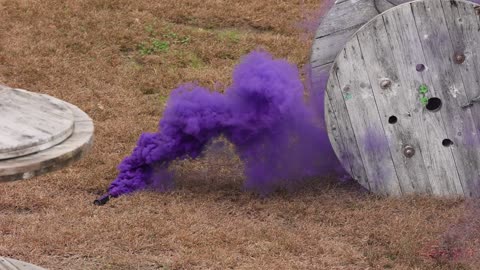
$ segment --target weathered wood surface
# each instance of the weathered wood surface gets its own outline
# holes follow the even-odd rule
[[[333,90],[339,88],[338,81],[336,80],[330,80],[328,83],[328,88],[325,99],[326,105],[326,123],[331,143],[337,156],[346,170],[350,173],[350,175],[365,187],[369,187],[363,162],[361,158],[360,151],[356,143],[354,138],[348,135],[352,128],[347,109],[343,100],[342,92]]]
[[[0,270],[46,270],[46,269],[24,262],[9,258],[1,257],[0,258]]]
[[[372,20],[352,36],[336,59],[328,81],[325,106],[328,132],[335,151],[344,166],[364,187],[381,194],[409,194],[416,193],[442,195],[464,195],[470,197],[480,197],[480,113],[480,103],[474,101],[480,94],[480,31],[480,17],[474,9],[478,5],[464,1],[436,0],[422,0],[394,7]],[[427,98],[437,97],[443,101],[439,111],[429,111],[420,99],[421,95],[418,90],[422,84],[428,87]],[[465,54],[465,61],[457,64],[453,59],[455,54]],[[416,151],[413,156],[408,156],[404,150],[412,148]],[[441,143],[446,139],[452,140],[453,145],[445,146]],[[418,63],[425,66],[424,71],[416,71]],[[364,164],[361,168],[351,164]],[[390,123],[392,115],[397,120]]]
[[[391,75],[394,81],[400,81],[402,85],[393,84],[392,92],[386,91],[385,95],[390,97],[389,103],[384,104],[385,107],[391,106],[394,111],[399,112],[396,116],[400,119],[396,125],[402,127],[397,132],[403,131],[401,138],[404,145],[408,143],[418,150],[416,155],[411,158],[419,163],[417,155],[421,157],[425,166],[425,173],[421,174],[424,186],[414,186],[415,190],[424,190],[429,194],[428,183],[433,194],[443,195],[455,193],[463,194],[462,189],[458,187],[459,180],[455,168],[455,164],[450,149],[444,147],[439,142],[448,137],[442,125],[442,120],[439,114],[425,111],[419,100],[418,87],[424,83],[431,86],[431,82],[426,72],[416,72],[416,64],[425,64],[425,58],[420,49],[421,43],[414,23],[415,19],[411,11],[406,8],[393,10],[383,15],[385,30],[391,38],[382,42],[386,46],[390,45],[389,57],[385,58],[397,72]],[[431,94],[434,95],[434,89],[430,89]],[[412,165],[406,168],[412,171]],[[414,91],[404,91],[410,88]],[[417,169],[415,173],[421,173]],[[414,130],[417,133],[411,134]],[[402,106],[397,106],[398,102]]]
[[[72,112],[63,102],[48,96],[34,93],[19,89],[13,89],[0,86],[0,159],[14,158],[19,156],[26,155],[46,149],[63,141],[72,134],[74,126],[74,117]]]
[[[373,94],[373,99],[368,105],[374,110],[378,109],[378,113],[374,113],[374,117],[380,121],[381,125],[376,131],[384,130],[389,150],[394,166],[393,171],[398,175],[399,183],[400,193],[413,193],[416,189],[427,190],[431,188],[429,183],[421,153],[419,153],[411,158],[406,158],[403,153],[403,146],[408,144],[418,149],[420,143],[414,134],[412,134],[416,127],[415,122],[408,119],[409,100],[412,100],[412,92],[403,91],[400,85],[404,85],[408,82],[402,81],[399,77],[399,71],[392,58],[394,54],[391,49],[388,39],[387,28],[382,20],[374,20],[372,23],[368,24],[364,30],[359,32],[357,36],[359,43],[362,47],[362,53],[364,60],[360,59],[349,59],[352,61],[369,63],[369,68],[364,71],[369,75],[360,77],[368,87],[368,94]],[[388,119],[391,115],[392,111],[398,112],[395,117],[401,119],[395,124],[388,124]],[[400,83],[393,83],[386,89],[382,89],[381,82],[388,79],[394,82],[400,81]],[[378,137],[384,137],[381,131]],[[363,120],[370,122],[371,118]],[[362,108],[357,106],[353,110]],[[396,174],[392,179],[397,178]],[[382,178],[377,181],[384,181]],[[402,137],[397,135],[402,133]],[[390,159],[385,156],[384,159]],[[421,107],[418,103],[417,107]],[[418,118],[416,114],[414,118]],[[368,134],[365,136],[372,136]]]
[[[344,50],[340,53],[339,57],[335,63],[330,76],[330,81],[337,80],[339,88],[328,89],[327,93],[329,96],[335,92],[340,92],[343,96],[343,100],[340,100],[340,105],[345,104],[347,109],[349,118],[346,120],[351,122],[352,127],[346,135],[346,137],[353,138],[362,158],[370,188],[382,194],[400,195],[401,191],[395,170],[388,147],[388,142],[384,135],[382,123],[378,113],[371,87],[362,57],[362,53],[356,38],[348,42]],[[335,114],[335,108],[337,104],[332,104]],[[350,143],[347,148],[354,147]]]
[[[62,101],[56,100],[69,108],[73,115],[73,133],[64,141],[49,148],[32,154],[10,159],[0,160],[0,182],[26,179],[58,169],[62,168],[81,158],[91,147],[93,143],[93,136],[94,128],[93,123],[90,117],[76,106]]]
[[[379,14],[391,8],[411,1],[412,0],[337,0],[333,6],[323,19],[316,32],[314,42],[312,48],[310,61],[312,72],[312,76],[317,76],[322,73],[328,73],[335,58],[355,32],[362,26]],[[324,89],[324,85],[316,88]]]
[[[350,38],[358,29],[374,17],[386,10],[396,5],[410,1],[407,0],[338,0],[322,21],[316,32],[314,43],[312,48],[311,63],[313,69],[315,70],[325,65],[331,65],[334,59]]]

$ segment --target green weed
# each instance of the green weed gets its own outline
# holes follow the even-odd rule
[[[190,36],[183,36],[178,34],[171,31],[161,35],[162,39],[157,38],[156,31],[152,25],[146,25],[145,30],[149,35],[151,39],[147,42],[142,42],[137,46],[138,52],[142,55],[150,55],[159,52],[165,52],[169,51],[171,44],[178,44],[183,45],[188,44],[191,40]]]
[[[233,43],[237,43],[240,42],[241,37],[239,32],[234,30],[226,30],[219,33],[219,35],[220,39],[228,41]]]
[[[170,45],[168,41],[163,41],[156,39],[152,38],[147,44],[147,42],[143,42],[138,45],[138,50],[141,55],[150,55],[157,52],[165,52],[169,50]]]
[[[190,56],[190,66],[197,69],[203,67],[205,64],[203,60],[196,54],[195,53],[191,53]]]

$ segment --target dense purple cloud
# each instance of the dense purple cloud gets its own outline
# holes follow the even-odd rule
[[[191,84],[181,86],[172,92],[162,119],[160,121],[158,132],[142,134],[132,154],[123,160],[119,166],[119,174],[109,187],[109,195],[114,196],[148,188],[167,190],[173,186],[173,177],[168,171],[169,164],[174,160],[188,157],[196,158],[204,151],[207,144],[221,135],[233,143],[239,156],[245,164],[246,188],[264,195],[278,188],[291,188],[296,186],[306,178],[331,172],[339,167],[338,162],[329,143],[322,117],[318,112],[323,111],[323,95],[317,92],[311,100],[310,107],[304,100],[304,88],[297,68],[284,60],[275,60],[266,52],[253,52],[243,58],[242,62],[234,69],[232,85],[222,94]]]

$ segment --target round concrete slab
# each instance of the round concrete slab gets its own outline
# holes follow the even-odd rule
[[[24,262],[9,258],[1,257],[0,258],[0,270],[47,270],[45,269],[37,266]]]
[[[73,118],[72,131],[69,137],[60,141],[46,149],[40,150],[37,149],[37,152],[24,155],[18,157],[0,160],[0,182],[19,180],[26,179],[58,169],[62,168],[81,158],[90,148],[93,142],[93,136],[94,128],[92,120],[89,116],[77,107],[69,103],[44,95],[29,92],[25,90],[8,88],[0,85],[1,95],[9,91],[14,91],[39,100],[46,99],[50,101],[49,106],[58,106],[54,111],[58,113],[57,115],[51,114],[51,121],[58,121],[58,118],[68,119],[70,112]],[[4,119],[3,112],[0,117],[2,124]],[[68,116],[62,116],[61,110]],[[69,126],[66,123],[64,127]],[[69,133],[63,133],[63,136]]]
[[[19,157],[44,150],[64,141],[73,133],[74,125],[74,114],[64,102],[55,98],[45,95],[34,93],[19,89],[11,89],[0,86],[0,160]]]

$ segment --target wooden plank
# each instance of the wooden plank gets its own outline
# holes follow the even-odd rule
[[[462,109],[462,105],[469,101],[466,94],[465,87],[460,70],[452,61],[454,51],[448,30],[441,1],[435,0],[427,0],[412,3],[412,8],[423,49],[431,77],[432,88],[436,89],[435,94],[443,101],[443,106],[440,112],[443,119],[448,137],[455,144],[449,147],[452,150],[464,192],[469,196],[480,196],[480,191],[477,187],[478,171],[480,171],[480,152],[476,149],[472,147],[465,147],[466,142],[464,134],[476,130],[474,118],[471,111]],[[466,4],[464,2],[456,1],[458,5]]]
[[[363,0],[358,1],[350,1],[338,2],[334,5],[326,16],[321,24],[318,28],[316,32],[316,37],[318,38],[343,30],[351,28],[358,26],[357,28],[364,24],[369,20],[380,13],[375,9],[374,1],[370,0],[367,1]]]
[[[325,114],[328,114],[328,117],[326,117],[326,126],[328,131],[329,139],[334,150],[340,162],[346,171],[352,176],[352,167],[351,163],[352,159],[346,144],[344,143],[342,135],[339,131],[338,126],[338,122],[337,120],[329,98],[326,98],[325,103],[326,105],[325,110]]]
[[[418,103],[408,91],[403,87],[404,82],[399,79],[397,67],[393,58],[393,54],[383,19],[379,18],[369,23],[357,36],[364,59],[365,66],[372,89],[373,93],[389,145],[390,150],[396,171],[403,194],[424,193],[432,193],[432,189],[428,177],[421,150],[422,141],[416,135],[416,130],[410,109],[413,105]],[[406,157],[403,149],[407,146],[412,146],[416,151],[414,155],[410,157]],[[389,81],[392,85],[385,89],[381,87],[381,83]],[[388,122],[394,120],[395,123]]]
[[[453,51],[458,52],[462,52],[465,56],[465,62],[453,66],[459,69],[461,74],[464,85],[467,98],[470,101],[480,97],[480,36],[478,32],[480,28],[480,17],[476,13],[475,8],[480,6],[472,3],[466,3],[460,6],[454,2],[442,2],[442,5],[449,33],[453,47]],[[476,149],[480,146],[478,138],[479,137],[480,117],[473,117],[475,125],[475,129],[469,130],[463,134],[466,144]],[[472,116],[476,116],[480,115],[480,104],[475,104],[468,101],[464,106],[464,110],[470,110]],[[479,187],[472,187],[469,189],[478,189]],[[453,91],[451,95],[457,95]]]
[[[342,31],[336,32],[328,36],[326,36],[315,41],[312,50],[312,58],[311,63],[312,67],[316,67],[324,65],[333,61],[339,51],[343,47],[339,47],[339,44],[343,44],[340,46],[343,46],[348,39],[354,34],[357,29],[356,28],[352,29],[346,29]]]
[[[368,180],[370,188],[374,192],[391,195],[398,195],[402,194],[401,188],[397,177],[385,134],[377,109],[371,86],[365,71],[365,67],[357,39],[351,39],[347,44],[336,60],[336,66],[332,70],[332,75],[331,80],[337,79],[340,88],[332,89],[327,89],[327,92],[342,92],[355,137],[356,143],[359,149]],[[348,135],[352,135],[351,131]]]
[[[325,106],[327,118],[327,128],[330,140],[334,148],[335,153],[344,167],[351,175],[355,179],[365,188],[370,189],[361,155],[354,136],[346,136],[353,130],[345,103],[343,101],[343,97],[341,91],[336,91],[339,87],[337,80],[329,80],[328,83],[325,99],[330,105]],[[335,145],[337,140],[343,143],[343,145]],[[338,133],[337,137],[333,137]]]

